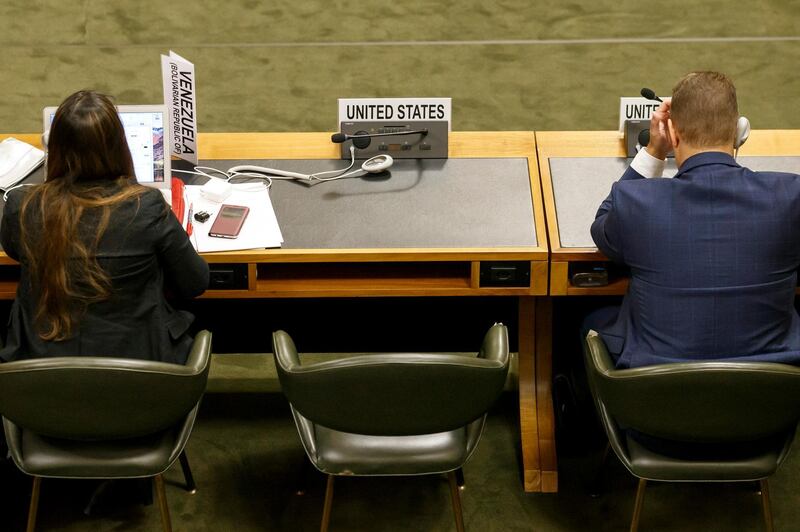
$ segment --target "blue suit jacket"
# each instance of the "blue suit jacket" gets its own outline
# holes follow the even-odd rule
[[[793,306],[800,258],[800,176],[788,173],[756,172],[739,166],[731,156],[718,152],[704,152],[687,159],[673,179],[645,179],[630,167],[602,204],[590,231],[599,249],[611,259],[631,267],[631,281],[616,322],[599,332],[613,352],[620,353],[617,367],[635,367],[676,361],[727,359],[800,363],[800,319]]]

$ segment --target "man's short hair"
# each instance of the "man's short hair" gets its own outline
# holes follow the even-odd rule
[[[735,88],[731,80],[722,73],[706,71],[688,73],[674,86],[670,114],[673,124],[685,142],[693,146],[702,147],[733,145],[739,114]]]

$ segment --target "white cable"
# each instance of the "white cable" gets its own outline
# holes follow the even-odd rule
[[[344,174],[330,177],[326,178],[316,178],[317,181],[325,182],[330,181],[351,177],[365,171],[361,168],[352,171]]]
[[[10,187],[3,192],[3,200],[7,202],[8,200],[8,195],[11,191],[19,188],[31,186],[34,186],[39,183],[21,183]]]
[[[320,182],[331,181],[344,178],[352,177],[361,173],[380,173],[391,167],[393,163],[393,158],[386,154],[382,154],[371,157],[362,163],[361,167],[353,171],[347,172],[353,165],[351,165],[343,174],[325,178],[316,178],[316,181]]]
[[[233,183],[232,180],[239,178],[246,178],[258,180],[263,182],[263,187],[251,188],[237,187],[239,190],[255,192],[270,188],[274,179],[292,180],[298,180],[308,183],[331,181],[354,176],[362,172],[371,173],[379,173],[389,168],[394,160],[388,155],[377,155],[365,161],[360,168],[350,171],[355,165],[355,147],[350,145],[350,164],[344,169],[317,172],[310,174],[305,174],[283,170],[251,165],[240,165],[232,167],[225,171],[213,167],[195,166],[193,171],[173,169],[174,172],[203,176],[212,179],[222,179],[235,186],[248,183]]]
[[[241,165],[232,167],[228,169],[228,173],[240,174],[246,172],[257,172],[261,174],[265,174],[272,178],[281,179],[296,179],[305,181],[326,180],[320,177],[329,175],[336,176],[346,173],[355,165],[355,146],[350,146],[351,163],[347,168],[338,170],[326,171],[309,174],[304,174],[290,171],[251,165]]]
[[[272,180],[277,178],[254,173],[243,172],[241,173],[233,173],[229,175],[228,182],[238,190],[246,192],[257,192],[270,189],[272,185]],[[251,185],[253,179],[254,179],[260,182],[262,186],[252,187],[248,187],[242,185]],[[249,180],[238,183],[233,183],[232,180],[237,178],[245,178]]]
[[[172,172],[183,173],[193,175],[203,176],[209,179],[222,179],[238,189],[247,192],[256,192],[270,188],[272,184],[272,180],[277,177],[270,177],[260,174],[244,172],[236,173],[229,173],[212,167],[196,166],[193,171],[173,169]],[[239,177],[252,178],[262,182],[264,185],[256,188],[250,187],[250,188],[239,186],[248,183],[233,183],[231,180]]]
[[[195,166],[193,171],[174,169],[172,169],[172,172],[183,173],[202,176],[206,177],[210,179],[215,178],[223,179],[227,181],[230,177],[227,172],[212,167],[200,166]]]
[[[327,171],[319,172],[309,175],[310,179],[315,179],[320,181],[324,181],[331,180],[349,171],[355,164],[355,146],[351,144],[350,149],[351,161],[349,166],[347,168],[340,170]],[[330,177],[322,177],[328,174],[334,174]]]

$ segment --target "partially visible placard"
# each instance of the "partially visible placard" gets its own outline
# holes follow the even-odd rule
[[[620,97],[620,104],[619,127],[619,134],[624,135],[624,125],[626,120],[649,120],[654,112],[661,105],[659,101],[654,101],[641,97]]]
[[[448,125],[448,132],[451,128],[452,102],[450,98],[338,98],[339,119],[338,123],[347,122],[387,122],[446,121]]]
[[[196,165],[198,161],[197,150],[197,123],[196,82],[194,65],[171,50],[169,55],[161,55],[164,102],[167,107],[169,116],[169,132],[168,137],[172,155]]]

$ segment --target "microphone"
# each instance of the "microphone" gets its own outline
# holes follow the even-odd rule
[[[660,97],[656,96],[655,92],[651,89],[647,88],[642,88],[640,92],[643,97],[649,100],[652,100],[660,102],[664,103],[663,102],[663,101]]]
[[[331,136],[331,141],[335,143],[342,143],[348,140],[355,139],[362,139],[387,136],[396,136],[416,134],[427,135],[429,130],[425,128],[425,129],[402,131],[387,133],[382,133],[368,134],[370,133],[360,131],[355,134],[351,135],[340,132],[336,133]]]

